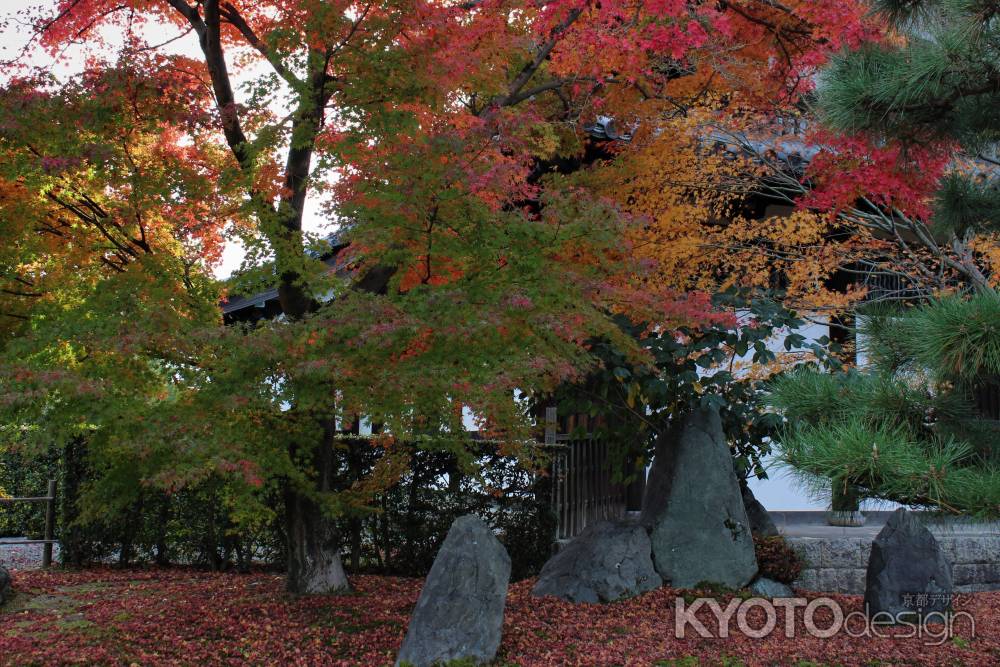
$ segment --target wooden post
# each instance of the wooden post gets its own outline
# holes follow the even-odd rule
[[[550,445],[556,444],[557,423],[558,422],[557,409],[555,406],[550,406],[545,408],[545,433],[544,440],[545,444]]]
[[[43,549],[42,567],[47,568],[51,565],[52,559],[54,535],[55,513],[56,480],[52,479],[48,483],[48,491],[46,503],[45,528],[44,537],[45,542]]]
[[[552,455],[551,474],[551,483],[552,505],[556,513],[556,520],[555,533],[553,537],[553,551],[555,546],[562,534],[563,511],[562,492],[563,485],[559,479],[562,472],[562,461],[559,453],[552,450],[548,451]],[[544,413],[545,418],[544,445],[554,445],[556,441],[557,411],[556,406],[547,406]]]

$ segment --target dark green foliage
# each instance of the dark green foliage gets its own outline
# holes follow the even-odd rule
[[[1000,300],[995,293],[984,293],[968,299],[944,299],[918,309],[906,316],[908,329],[905,343],[914,360],[934,372],[941,381],[971,383],[1000,374]]]
[[[786,584],[790,584],[796,580],[801,572],[803,565],[798,555],[781,535],[766,537],[754,536],[755,553],[759,569],[759,576]]]
[[[892,22],[900,25],[917,20],[927,18],[930,3],[925,2],[925,0],[878,0],[874,4],[874,8],[889,18]]]
[[[490,443],[479,446],[482,468],[475,476],[463,474],[454,456],[439,451],[413,450],[411,468],[399,482],[378,495],[371,505],[353,510],[340,520],[349,570],[417,576],[426,575],[453,520],[462,514],[476,513],[494,528],[512,557],[512,577],[516,580],[535,575],[550,556],[557,522],[551,506],[550,477],[527,471],[515,458],[499,455]],[[13,495],[44,495],[49,475],[57,475],[59,502],[56,537],[61,540],[63,563],[76,567],[99,561],[121,563],[190,564],[215,570],[246,569],[253,563],[279,568],[284,565],[285,538],[279,518],[282,506],[276,489],[262,488],[252,522],[238,521],[241,515],[225,482],[213,477],[200,484],[168,495],[153,489],[141,490],[128,505],[113,505],[103,512],[74,521],[82,514],[67,491],[71,482],[65,463],[73,457],[69,447],[62,458],[30,459],[9,452],[0,456],[0,483]],[[44,524],[43,504],[0,506],[0,536],[41,537]],[[355,440],[366,445],[355,449],[366,453],[353,472],[359,478],[370,473],[378,452],[365,438]],[[95,500],[82,497],[83,504]]]
[[[13,497],[31,497],[46,496],[48,479],[58,479],[57,458],[51,453],[38,457],[29,457],[16,452],[0,453],[0,487]],[[25,536],[35,540],[43,537],[45,504],[41,503],[0,503],[0,537]]]
[[[359,554],[349,545],[348,569],[422,577],[428,572],[440,545],[455,518],[465,514],[476,514],[494,529],[512,558],[512,579],[517,580],[536,574],[551,555],[556,528],[556,518],[552,508],[550,478],[527,471],[516,459],[499,455],[492,444],[484,443],[480,449],[479,472],[475,475],[464,474],[452,456],[442,452],[417,449],[413,452],[409,470],[400,481],[378,496],[371,508],[359,510],[360,521],[342,521],[346,544],[360,547]],[[373,458],[363,464],[362,469],[375,462]]]
[[[811,369],[801,369],[772,382],[771,404],[785,415],[787,423],[777,439],[781,458],[811,481],[829,489],[829,482],[858,487],[863,495],[953,512],[990,517],[1000,516],[1000,420],[1000,414],[991,414],[977,405],[977,396],[995,389],[1000,360],[1000,296],[989,291],[968,298],[950,297],[911,309],[883,310],[860,318],[860,330],[867,341],[872,363],[871,371],[824,374]]]
[[[62,561],[67,565],[80,566],[100,561],[122,563],[193,564],[219,570],[231,567],[248,568],[251,555],[259,562],[281,564],[285,541],[273,519],[256,526],[238,526],[230,519],[224,486],[212,478],[201,485],[169,495],[149,488],[128,505],[112,507],[98,516],[81,521],[80,498],[72,493],[74,483],[86,485],[87,479],[73,479],[64,463],[68,458],[30,459],[9,452],[0,455],[0,469],[3,473],[2,484],[13,496],[44,495],[50,475],[57,480],[57,513],[56,538],[60,540]],[[0,506],[0,536],[22,536],[41,538],[44,526],[44,504]]]
[[[984,229],[989,230],[1000,229],[1000,191],[995,180],[973,180],[951,173],[942,182],[936,197],[934,211],[934,224],[953,231],[958,237]]]
[[[831,497],[831,509],[836,512],[856,512],[860,510],[860,505],[859,490],[851,484],[843,480],[834,480]]]
[[[770,440],[782,420],[762,403],[765,382],[759,377],[740,371],[736,362],[740,358],[760,366],[777,360],[774,352],[768,348],[768,341],[783,335],[784,350],[808,355],[829,367],[839,367],[839,362],[830,353],[838,348],[826,338],[811,342],[797,332],[806,322],[780,304],[780,299],[755,297],[741,292],[732,291],[716,295],[712,300],[717,308],[739,313],[739,323],[648,332],[647,327],[618,318],[619,327],[640,341],[653,363],[647,365],[625,355],[611,343],[597,340],[592,351],[603,360],[603,368],[592,374],[585,384],[565,387],[557,395],[561,415],[579,413],[602,417],[603,427],[599,430],[613,449],[613,460],[619,463],[618,475],[625,481],[644,467],[651,455],[656,436],[682,420],[693,407],[714,405],[719,408],[738,476],[767,478],[761,459],[770,453]]]

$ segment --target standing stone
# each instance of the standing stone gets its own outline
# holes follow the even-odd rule
[[[779,533],[774,522],[769,513],[766,509],[755,497],[749,486],[744,484],[741,492],[743,501],[752,535],[760,537],[768,537],[777,536]]]
[[[907,509],[901,508],[895,511],[873,542],[867,568],[865,598],[866,607],[870,616],[885,611],[896,620],[917,614],[944,613],[950,609],[953,590],[952,568],[934,536]],[[875,620],[890,620],[883,614]]]
[[[12,580],[8,570],[5,569],[3,565],[0,565],[0,605],[4,604],[13,594],[12,584]]]
[[[685,420],[678,438],[676,431],[661,434],[657,442],[656,453],[648,483],[641,521],[650,531],[654,565],[661,577],[676,588],[690,588],[704,582],[734,588],[743,587],[751,581],[758,570],[749,522],[718,411],[714,408],[699,408]]]
[[[650,541],[645,528],[639,525],[605,521],[591,525],[546,563],[532,592],[536,596],[553,596],[572,602],[609,602],[635,596],[655,589],[662,585],[662,580],[653,567]]]
[[[436,557],[413,612],[396,664],[407,664],[422,667],[464,659],[480,664],[493,660],[500,644],[504,610],[511,567],[509,555],[488,526],[476,516],[466,515],[454,521]]]

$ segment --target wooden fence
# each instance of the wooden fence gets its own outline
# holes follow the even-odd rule
[[[545,413],[545,443],[556,448],[552,464],[553,486],[553,506],[558,518],[555,540],[562,541],[570,539],[581,533],[587,525],[603,520],[622,518],[628,510],[638,509],[630,499],[638,496],[641,500],[641,489],[644,479],[629,486],[613,481],[610,460],[606,441],[594,435],[593,426],[586,417],[573,415],[560,418],[555,407],[547,407]]]
[[[6,545],[19,545],[44,544],[43,551],[42,566],[47,568],[52,564],[53,545],[58,541],[54,539],[56,500],[56,480],[49,480],[47,495],[38,497],[0,498],[0,505],[22,502],[27,503],[35,503],[44,502],[46,505],[44,539],[38,540],[19,540],[2,542]]]

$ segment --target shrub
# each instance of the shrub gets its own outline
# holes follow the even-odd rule
[[[823,373],[803,368],[772,383],[769,401],[788,420],[775,439],[781,462],[791,467],[807,483],[856,487],[860,496],[986,519],[1000,518],[1000,448],[996,447],[998,433],[996,399],[1000,374],[1000,329],[995,324],[1000,314],[1000,296],[991,291],[968,298],[951,296],[915,307],[869,308],[858,315],[859,330],[865,334],[869,363],[864,372]]]
[[[803,565],[798,555],[781,535],[766,537],[753,537],[760,576],[789,585],[796,580],[801,572]]]
[[[480,475],[463,475],[454,456],[445,452],[416,449],[412,451],[409,469],[397,483],[378,495],[369,508],[362,509],[360,518],[345,517],[341,522],[345,540],[347,571],[412,576],[426,576],[454,519],[465,514],[477,514],[490,526],[507,549],[512,559],[512,579],[516,581],[536,574],[551,555],[557,520],[552,509],[550,478],[538,476],[526,470],[515,458],[501,455],[494,445],[484,443],[477,454]],[[362,472],[376,460],[368,460],[372,448],[363,448],[364,456],[358,467]]]
[[[86,459],[86,443],[75,441],[61,450],[34,458],[10,451],[0,451],[0,487],[15,496],[44,495],[49,478],[58,480],[56,538],[61,541],[61,557],[65,565],[82,566],[96,562],[186,564],[217,570],[248,569],[252,562],[283,569],[285,552],[281,493],[277,485],[269,485],[255,494],[253,506],[235,495],[224,479],[210,477],[199,484],[168,494],[133,480],[124,500],[114,495],[94,495],[93,477]],[[350,573],[370,572],[423,577],[428,571],[454,518],[468,513],[482,517],[505,545],[512,559],[512,579],[519,580],[536,574],[551,554],[556,519],[551,506],[550,478],[529,473],[515,458],[502,455],[485,442],[479,455],[482,468],[479,475],[463,475],[453,454],[414,448],[409,471],[367,505],[339,520],[346,566]],[[44,524],[44,504],[0,505],[0,536],[41,537]],[[359,437],[355,475],[367,475],[377,459],[377,450]]]

